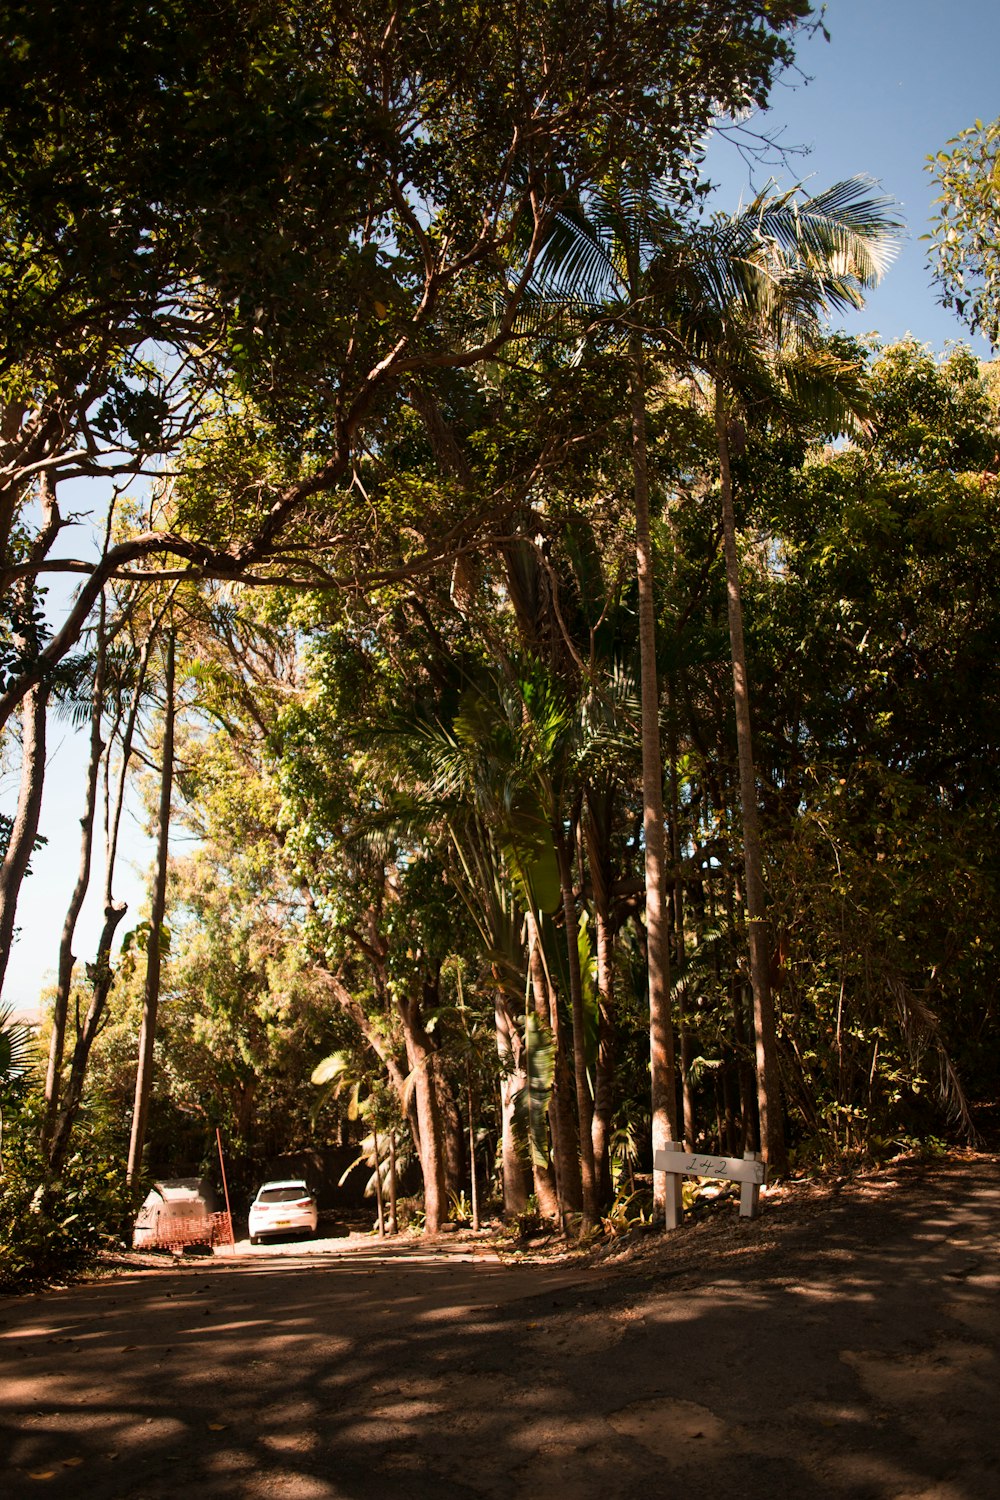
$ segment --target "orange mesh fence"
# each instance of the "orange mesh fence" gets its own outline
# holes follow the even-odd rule
[[[190,1245],[232,1245],[234,1242],[230,1214],[224,1212],[208,1215],[174,1215],[158,1224],[155,1235],[151,1243],[160,1248],[171,1249],[180,1249]]]

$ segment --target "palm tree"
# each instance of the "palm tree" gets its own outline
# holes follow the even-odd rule
[[[2,1108],[8,1088],[20,1079],[29,1069],[34,1059],[34,1038],[31,1028],[24,1023],[16,1020],[11,1005],[0,1006],[0,1176],[3,1176],[3,1117]]]
[[[176,632],[170,627],[166,635],[164,732],[161,756],[160,792],[157,829],[157,851],[147,948],[147,962],[133,1114],[127,1168],[127,1182],[133,1186],[140,1176],[152,1085],[154,1051],[160,986],[162,930],[165,908],[174,759]]]
[[[734,215],[720,215],[654,263],[650,273],[651,287],[667,313],[664,330],[671,357],[708,380],[717,443],[735,711],[761,1139],[767,1161],[780,1169],[786,1162],[773,1005],[763,863],[730,457],[731,418],[742,409],[816,425],[833,434],[857,425],[860,394],[858,364],[824,344],[823,321],[827,313],[862,307],[866,290],[878,283],[893,258],[903,226],[887,214],[892,200],[874,192],[871,179],[856,176],[812,197],[801,199],[798,187],[779,193],[765,191]]]
[[[665,195],[653,186],[636,187],[614,178],[575,212],[559,214],[534,278],[534,293],[542,307],[570,307],[586,312],[589,332],[606,334],[625,344],[629,377],[631,444],[639,637],[643,813],[653,1153],[677,1135],[673,1034],[671,1025],[669,935],[662,764],[657,673],[653,554],[650,520],[646,410],[646,325],[643,311],[650,269],[659,247],[676,237],[676,223],[666,209]],[[657,1207],[662,1210],[666,1201],[666,1174],[655,1173],[654,1192]]]
[[[596,1223],[596,1183],[591,1132],[591,1105],[586,1069],[582,991],[571,962],[578,956],[576,914],[566,868],[561,777],[566,768],[571,717],[568,706],[540,668],[517,671],[510,683],[489,678],[466,692],[449,727],[426,723],[411,748],[419,751],[430,777],[424,806],[446,812],[447,831],[460,867],[454,879],[489,952],[498,955],[508,983],[497,990],[498,1045],[508,1073],[503,1119],[513,1125],[519,1094],[536,1124],[550,1105],[559,1216],[582,1205],[584,1231]],[[562,1031],[552,979],[551,944],[545,941],[552,915],[561,908],[564,914],[578,1131],[573,1127]],[[513,1001],[512,975],[523,990],[521,929],[525,917],[529,934],[528,975],[535,998],[536,1015],[526,1008],[524,1045],[517,1039],[505,989]],[[537,1131],[528,1140],[534,1168],[544,1167],[546,1152],[539,1150]],[[555,1089],[544,1058],[550,1032]],[[573,1158],[572,1140],[579,1144],[579,1162]]]
[[[700,372],[711,382],[718,444],[742,810],[761,1130],[766,1159],[778,1167],[785,1161],[768,950],[762,862],[728,443],[729,409],[750,391],[786,412],[807,403],[842,422],[850,403],[844,399],[856,370],[852,362],[820,350],[824,314],[863,304],[864,291],[880,279],[893,255],[901,226],[887,215],[889,199],[873,193],[871,180],[858,176],[804,200],[797,189],[760,195],[735,215],[719,215],[703,227],[684,227],[668,209],[665,188],[612,180],[575,213],[561,213],[535,274],[534,290],[541,307],[577,308],[587,315],[587,331],[609,333],[625,344],[629,369],[640,641],[646,906],[649,953],[650,1037],[654,1151],[676,1133],[666,900],[662,756],[660,744],[646,426],[646,347],[651,341],[684,373]],[[655,1191],[658,1208],[666,1198],[665,1176],[657,1173]]]

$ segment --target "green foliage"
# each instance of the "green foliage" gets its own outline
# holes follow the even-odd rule
[[[629,381],[646,384],[675,1014],[684,1100],[696,1139],[736,1150],[756,1129],[737,769],[718,522],[713,394],[725,393],[734,480],[786,1114],[799,1155],[827,1159],[943,1131],[970,1137],[977,1099],[997,1093],[1000,787],[997,763],[998,379],[961,348],[939,360],[911,341],[875,350],[822,330],[823,317],[858,304],[889,261],[899,231],[866,178],[808,197],[768,190],[740,212],[703,219],[693,148],[713,111],[763,99],[805,3],[596,1],[503,7],[221,1],[208,18],[191,3],[29,6],[17,0],[0,13],[0,220],[4,422],[43,433],[45,462],[176,451],[178,478],[150,502],[116,501],[115,539],[163,526],[181,558],[224,583],[185,582],[173,601],[184,639],[177,790],[196,852],[173,863],[150,1150],[157,1165],[203,1164],[222,1125],[245,1185],[277,1153],[337,1139],[373,1164],[374,1133],[395,1132],[401,1169],[434,1098],[455,1211],[464,1212],[462,1149],[495,1161],[509,1078],[518,1076],[512,1129],[541,1196],[559,1128],[571,1138],[590,1090],[610,1145],[609,1229],[644,1223],[649,1071]],[[40,1198],[14,1036],[0,1014],[0,1088],[13,1146],[3,1202],[21,1206],[21,1273],[69,1263],[113,1233],[117,1188],[104,1121],[128,1112],[147,922],[128,934],[108,1023],[95,1048],[80,1155]],[[933,165],[942,190],[937,274],[956,310],[996,339],[996,123],[966,132]],[[48,641],[41,590],[24,589],[0,620],[0,686],[9,687]],[[7,560],[24,562],[35,540],[16,512],[32,495],[35,449],[0,518]],[[123,634],[109,655],[109,706],[133,702],[136,656]],[[79,704],[86,660],[77,658],[51,679]],[[516,319],[529,242],[545,246]],[[240,587],[244,564],[267,590]]]
[[[505,1226],[505,1233],[515,1242],[523,1244],[531,1239],[551,1231],[551,1226],[540,1211],[537,1199],[533,1193],[528,1198],[524,1209],[518,1212]]]
[[[845,766],[866,753],[960,803],[995,788],[993,723],[998,709],[991,666],[1000,626],[989,581],[997,565],[995,517],[997,482],[979,468],[1000,437],[992,396],[967,352],[957,351],[938,363],[910,342],[877,356],[871,371],[872,446],[811,462],[795,485],[767,495],[764,518],[780,539],[781,580],[761,579],[762,610],[751,619],[760,661],[796,661],[795,707],[787,697],[788,672],[780,665],[766,680],[765,696],[777,692],[776,715],[764,714],[764,733],[788,734],[776,721],[785,707],[804,717],[820,756],[841,749]],[[748,489],[759,482],[748,466],[744,471]]]
[[[473,1218],[472,1206],[463,1189],[461,1192],[452,1192],[449,1196],[449,1221],[464,1227],[471,1226]]]
[[[525,1154],[533,1164],[547,1165],[549,1157],[547,1112],[554,1078],[555,1055],[550,1028],[530,1010],[525,1018],[524,1035],[524,1083],[514,1097],[514,1116],[515,1128]]]
[[[506,862],[508,873],[525,908],[536,913],[557,911],[561,900],[559,873],[552,833],[552,799],[549,781],[553,762],[559,755],[568,725],[567,706],[541,671],[528,669],[512,690],[496,682],[465,697],[451,729],[458,752],[447,790],[476,798],[482,816],[491,827]]]
[[[31,1029],[26,1023],[15,1021],[12,1005],[0,1004],[0,1101],[4,1100],[8,1093],[13,1093],[15,1085],[21,1081],[35,1059],[34,1037]]]
[[[325,1058],[313,1068],[310,1081],[322,1090],[313,1108],[313,1119],[328,1100],[337,1098],[346,1090],[349,1094],[347,1118],[353,1122],[360,1117],[362,1110],[361,1092],[366,1083],[365,1077],[357,1076],[354,1061],[341,1051]]]
[[[927,168],[940,192],[935,201],[938,210],[933,229],[929,259],[945,306],[952,308],[973,332],[982,332],[994,346],[1000,343],[1000,252],[998,248],[998,225],[1000,221],[1000,119],[985,124],[980,120],[947,143],[947,147],[928,159]]]
[[[797,1039],[798,1057],[816,1135],[828,1129],[845,1147],[855,1147],[867,1137],[931,1128],[936,1110],[966,1134],[971,1128],[962,1076],[989,1092],[997,1086],[996,1068],[981,1043],[997,1020],[995,988],[989,971],[996,939],[991,916],[998,908],[997,867],[993,854],[993,812],[944,813],[926,790],[869,762],[858,765],[849,777],[816,784],[782,858],[782,919],[788,938],[784,1001]]]
[[[635,697],[625,665],[635,657],[635,624],[625,509],[617,501],[619,429],[609,423],[590,479],[610,501],[600,515],[573,469],[557,469],[501,556],[378,595],[267,601],[268,659],[240,637],[248,679],[202,649],[195,676],[215,728],[193,755],[185,786],[211,858],[187,900],[191,958],[210,932],[214,955],[177,985],[200,996],[194,1027],[212,1035],[216,1076],[228,1045],[213,1021],[222,997],[250,1079],[271,1070],[261,1016],[277,1013],[275,990],[304,997],[284,1014],[303,1034],[300,1080],[333,1049],[353,1077],[385,1078],[383,1054],[395,1059],[413,1095],[398,1006],[409,1006],[463,1111],[467,1059],[487,1133],[499,1062],[489,1028],[496,991],[519,1013],[526,992],[524,910],[538,913],[544,959],[566,1034],[568,978],[554,835],[572,836],[588,1076],[597,1073],[595,881],[612,888],[614,976],[607,1007],[614,1045],[612,1163],[619,1191],[628,1197],[648,1159],[645,957],[633,897],[642,869]],[[753,426],[734,462],[768,856],[782,1070],[792,1139],[801,1153],[866,1152],[897,1133],[968,1131],[970,1096],[996,1088],[987,1057],[998,1014],[988,960],[997,942],[995,700],[989,666],[1000,647],[994,599],[996,487],[988,465],[996,438],[996,394],[964,351],[937,362],[909,342],[872,354],[838,343],[834,356],[860,382],[867,427],[854,446],[824,450],[787,404]],[[686,929],[673,954],[676,1016],[684,1021],[684,1073],[701,1138],[735,1151],[754,1118],[746,1087],[754,1053],[734,878],[740,855],[721,571],[703,499],[715,456],[702,405],[654,368],[652,469],[666,513],[657,533],[665,732],[673,741],[679,882]],[[555,1059],[551,1035],[532,1012],[516,1042],[528,1079],[516,1098],[516,1128],[529,1161],[548,1163]],[[386,450],[430,492],[440,473],[411,411],[384,427]],[[455,443],[480,443],[477,381],[463,377],[445,387]],[[381,494],[387,556],[401,556],[392,507],[415,517],[399,487]],[[351,1008],[339,1010],[307,976],[315,965],[341,983]],[[181,1081],[191,1059],[178,1050],[172,1089],[190,1105],[196,1095]],[[463,977],[461,1005],[449,1003],[457,964]],[[484,1045],[471,1045],[466,1002]]]
[[[612,1203],[602,1218],[602,1226],[606,1234],[612,1237],[620,1237],[649,1227],[652,1223],[654,1209],[652,1191],[648,1186],[635,1189],[630,1186],[619,1186]]]
[[[938,361],[927,348],[907,338],[877,352],[869,377],[872,454],[885,469],[906,469],[913,473],[948,470],[960,473],[977,473],[997,467],[996,401],[985,382],[981,367],[968,348],[957,346]]]
[[[4,1168],[0,1181],[0,1292],[15,1293],[78,1271],[92,1263],[97,1251],[120,1249],[130,1242],[133,1208],[132,1197],[124,1181],[123,1142],[107,1124],[92,1116],[77,1133],[76,1146],[57,1181],[48,1181],[37,1145],[38,1099],[28,1097],[6,1122]]]

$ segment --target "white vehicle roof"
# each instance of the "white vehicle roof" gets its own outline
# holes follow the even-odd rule
[[[304,1180],[300,1179],[281,1179],[269,1180],[263,1183],[259,1189],[258,1193],[267,1189],[295,1187],[309,1190]]]
[[[165,1201],[180,1201],[203,1197],[202,1184],[199,1179],[178,1179],[162,1182],[155,1182],[152,1192],[159,1194]]]

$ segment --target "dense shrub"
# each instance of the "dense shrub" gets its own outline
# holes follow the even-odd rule
[[[77,1270],[101,1250],[123,1245],[131,1219],[131,1204],[124,1180],[124,1159],[120,1145],[108,1140],[99,1122],[89,1120],[80,1122],[75,1138],[76,1147],[59,1178],[46,1185],[37,1143],[37,1121],[34,1100],[26,1100],[5,1116],[3,1174],[0,1178],[0,1292],[13,1293]]]

